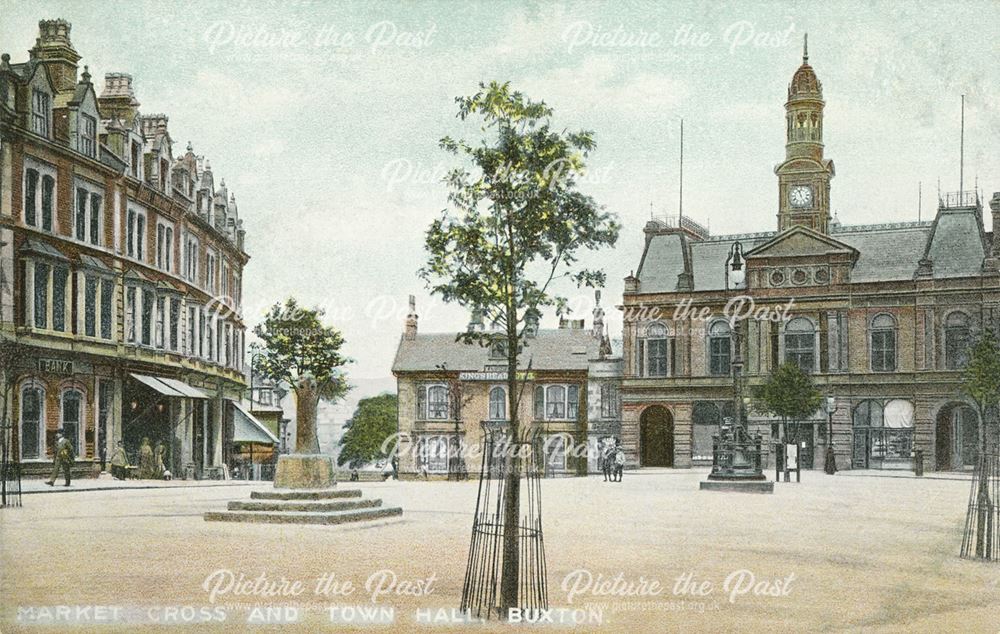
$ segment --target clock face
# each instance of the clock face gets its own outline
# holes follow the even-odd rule
[[[789,194],[789,199],[792,206],[802,208],[811,206],[813,201],[812,188],[804,185],[791,187]]]

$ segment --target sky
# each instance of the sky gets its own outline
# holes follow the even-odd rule
[[[244,317],[252,327],[269,306],[289,296],[325,309],[327,321],[344,332],[350,374],[361,387],[355,398],[393,385],[390,371],[411,294],[416,295],[421,331],[458,331],[469,321],[466,311],[431,297],[416,272],[425,261],[424,231],[448,204],[441,178],[454,162],[437,144],[446,135],[476,140],[480,128],[457,120],[455,97],[474,94],[479,83],[498,79],[553,107],[556,127],[593,130],[598,145],[580,188],[618,216],[624,227],[616,247],[583,256],[582,263],[606,271],[605,309],[620,302],[624,277],[638,265],[643,245],[642,225],[652,216],[678,213],[679,121],[684,120],[684,213],[721,234],[775,229],[778,200],[774,168],[784,157],[784,104],[788,82],[801,62],[803,33],[808,32],[810,62],[824,86],[826,156],[836,163],[831,206],[845,225],[918,219],[918,186],[923,188],[922,218],[933,218],[936,191],[959,190],[960,98],[965,93],[965,188],[977,183],[987,197],[1000,188],[1000,2],[620,2],[598,3],[510,2],[226,2],[196,1],[62,2],[0,0],[0,50],[23,62],[37,35],[37,20],[60,17],[72,22],[72,41],[101,92],[107,72],[132,73],[141,113],[167,113],[170,133],[181,152],[189,140],[236,196],[251,260],[244,273]],[[579,316],[591,321],[592,291],[563,288]],[[608,310],[612,337],[620,337],[621,312]],[[547,314],[542,327],[554,327],[558,318]]]

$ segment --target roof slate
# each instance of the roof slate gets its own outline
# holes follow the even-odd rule
[[[488,365],[503,365],[505,360],[490,359],[489,348],[481,346],[477,343],[467,344],[456,340],[457,333],[427,333],[417,335],[414,340],[401,339],[392,368],[393,373],[437,370],[442,363],[448,371],[482,371]],[[519,358],[519,369],[526,369],[530,365],[532,370],[587,370],[589,359],[597,358],[599,351],[599,342],[589,329],[549,329],[538,331],[535,337],[525,340],[526,348]]]
[[[986,253],[983,230],[976,211],[971,208],[941,209],[935,222],[917,222],[889,224],[833,226],[829,236],[858,250],[859,256],[851,275],[852,282],[912,280],[919,261],[926,255],[933,260],[933,277],[938,278],[978,276]],[[724,265],[733,241],[739,240],[747,252],[773,238],[777,231],[743,235],[715,236],[705,241],[689,241],[694,291],[724,290],[725,286]],[[638,274],[641,293],[676,293],[678,276],[684,269],[681,237],[676,234],[655,234],[650,237]]]

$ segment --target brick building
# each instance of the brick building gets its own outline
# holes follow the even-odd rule
[[[393,365],[398,394],[399,470],[401,478],[445,478],[459,474],[477,474],[480,468],[481,454],[465,450],[483,445],[482,421],[507,422],[507,360],[502,344],[487,346],[456,341],[457,333],[417,333],[417,315],[411,298],[411,308]],[[518,359],[519,372],[525,372],[525,387],[518,411],[523,432],[542,434],[547,476],[574,476],[597,470],[597,444],[620,434],[620,407],[621,359],[613,357],[604,329],[602,308],[595,308],[593,329],[585,329],[583,320],[562,320],[559,329],[526,329],[525,349]],[[481,317],[474,316],[468,327],[474,330],[485,330]]]
[[[805,466],[821,466],[826,446],[832,441],[839,468],[910,468],[914,450],[924,451],[927,469],[968,469],[975,460],[977,415],[957,387],[977,330],[1000,325],[1000,236],[985,231],[982,199],[976,190],[941,195],[933,221],[844,226],[829,214],[834,163],[823,155],[823,88],[805,54],[789,85],[786,104],[786,158],[775,168],[778,188],[777,231],[713,237],[702,225],[686,217],[650,221],[645,228],[645,248],[637,270],[626,278],[623,299],[624,323],[623,439],[632,465],[688,466],[711,463],[712,439],[721,418],[732,415],[734,394],[731,370],[733,323],[723,308],[736,296],[746,296],[779,320],[737,319],[742,335],[743,374],[750,385],[761,382],[778,364],[792,362],[812,374],[819,389],[837,399],[829,438],[827,411],[788,427],[788,438],[801,444]],[[776,440],[781,432],[775,422],[751,412],[751,430]],[[726,268],[734,249],[740,250],[747,280],[733,285]],[[992,227],[1000,227],[1000,195],[991,199]]]
[[[0,193],[2,300],[0,307],[5,353],[5,416],[13,422],[12,446],[29,473],[45,470],[61,427],[76,446],[79,470],[92,470],[121,438],[133,460],[142,437],[165,446],[167,468],[180,476],[201,476],[221,471],[231,447],[234,424],[234,406],[243,391],[244,326],[240,314],[243,269],[248,260],[236,200],[203,157],[175,147],[166,114],[141,114],[129,74],[107,72],[100,95],[70,38],[71,25],[63,20],[43,20],[27,62],[13,64],[5,52],[0,63]]]

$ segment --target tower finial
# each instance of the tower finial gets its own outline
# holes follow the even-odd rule
[[[808,33],[805,33],[804,36],[803,59],[803,63],[808,63]]]

